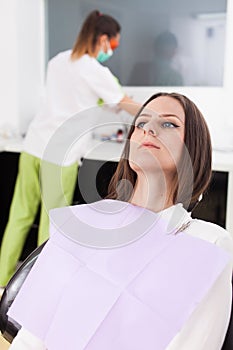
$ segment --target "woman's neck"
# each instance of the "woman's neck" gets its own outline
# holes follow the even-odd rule
[[[154,174],[150,176],[150,174],[145,176],[144,173],[142,176],[138,176],[133,194],[130,200],[130,203],[143,207],[155,212],[158,212],[171,206],[174,204],[172,198],[171,193],[171,189],[168,185],[168,181],[162,176],[158,176],[155,178]]]

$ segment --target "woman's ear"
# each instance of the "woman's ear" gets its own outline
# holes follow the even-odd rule
[[[107,44],[109,39],[107,35],[105,34],[101,34],[103,35],[100,35],[97,42],[99,46],[101,46],[104,51],[108,49]]]

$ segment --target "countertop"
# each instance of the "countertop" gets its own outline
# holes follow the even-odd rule
[[[104,141],[96,139],[92,139],[90,145],[89,149],[84,156],[85,159],[90,159],[104,161],[119,161],[124,146],[124,142],[109,141],[111,140]],[[213,149],[213,170],[218,171],[233,171],[233,150],[219,150]],[[22,138],[0,138],[0,151],[13,152],[21,152],[22,148],[23,140]]]

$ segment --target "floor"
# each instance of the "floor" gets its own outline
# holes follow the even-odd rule
[[[9,347],[10,345],[2,336],[0,331],[0,350],[7,350]],[[0,300],[3,292],[3,290],[1,287],[0,290]]]
[[[9,349],[10,344],[0,335],[0,350],[5,350]]]

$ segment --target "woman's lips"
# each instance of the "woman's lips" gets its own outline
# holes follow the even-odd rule
[[[151,142],[143,142],[140,146],[140,147],[153,148],[160,149],[160,147]]]

